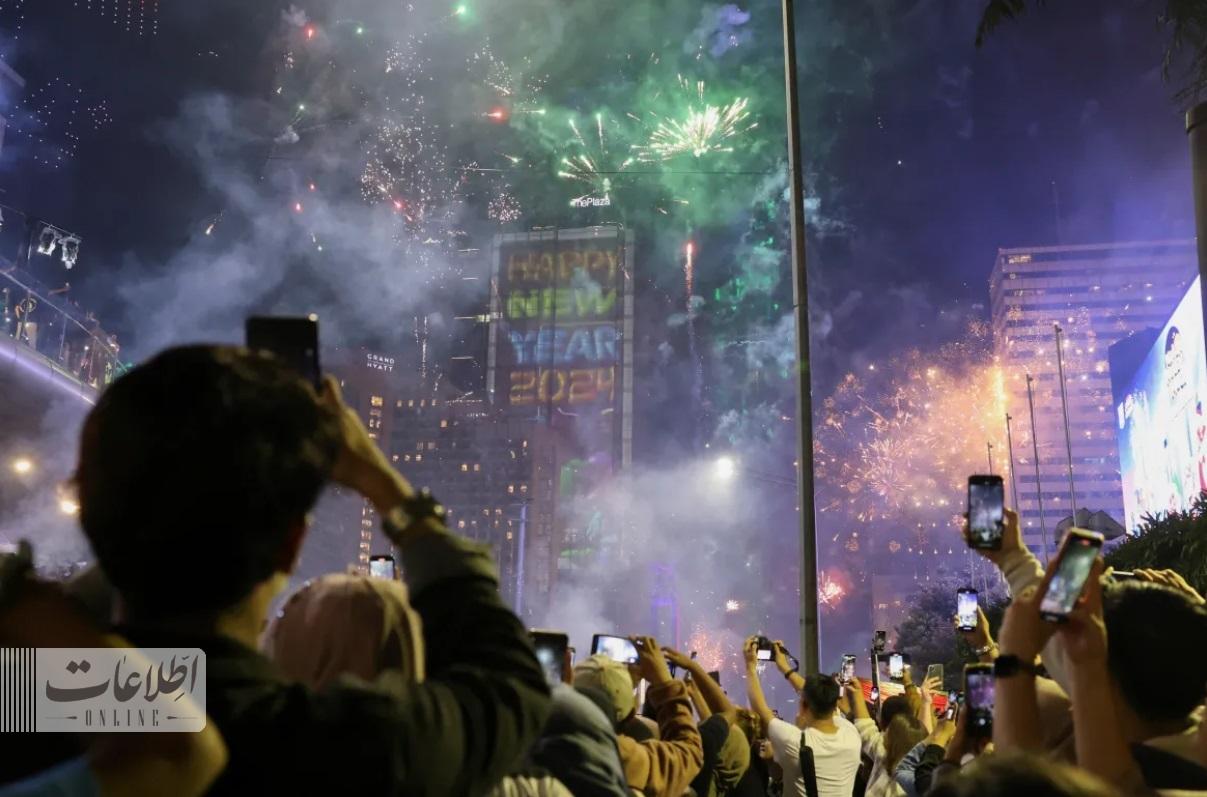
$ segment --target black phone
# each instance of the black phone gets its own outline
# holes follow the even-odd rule
[[[397,580],[397,569],[394,557],[390,555],[372,555],[369,561],[369,573],[371,577],[390,580]]]
[[[856,654],[844,654],[840,674],[840,683],[845,684],[851,683],[855,676]]]
[[[710,671],[706,674],[719,686],[721,685],[721,673],[718,669],[718,671]]]
[[[1064,622],[1080,600],[1095,560],[1100,552],[1104,539],[1102,535],[1085,529],[1069,528],[1065,535],[1052,573],[1039,606],[1041,617],[1051,622]]]
[[[299,373],[317,389],[321,387],[321,373],[319,362],[318,324],[317,316],[306,317],[252,317],[247,319],[245,329],[247,348],[256,351],[268,351]]]
[[[974,631],[978,623],[978,593],[974,588],[967,587],[957,590],[957,608],[958,628],[962,631]]]
[[[968,544],[971,548],[996,550],[1001,548],[1004,522],[1004,489],[1002,477],[995,475],[973,475],[968,478]]]
[[[965,665],[965,684],[964,695],[965,707],[969,713],[966,725],[966,733],[977,738],[987,738],[992,736],[992,729],[994,705],[994,686],[993,665],[980,663]]]
[[[628,664],[634,664],[638,662],[639,658],[636,646],[631,640],[626,637],[612,635],[596,634],[593,637],[591,651],[592,655],[602,654],[618,662]]]
[[[537,657],[546,675],[547,682],[551,685],[564,683],[566,655],[569,646],[568,635],[562,632],[534,629],[530,633],[530,637],[534,646]]]
[[[774,643],[768,638],[760,635],[757,639],[757,659],[760,661],[771,661],[774,657]]]
[[[873,649],[878,653],[882,652],[886,648],[887,642],[887,632],[883,630],[878,630],[874,632]]]

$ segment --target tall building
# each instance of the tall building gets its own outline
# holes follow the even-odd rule
[[[1011,418],[1015,483],[1007,490],[1016,489],[1025,542],[1038,552],[1046,541],[1049,552],[1056,550],[1056,524],[1072,515],[1069,472],[1056,343],[1056,325],[1060,325],[1073,471],[1072,489],[1078,509],[1101,510],[1122,522],[1123,503],[1107,348],[1142,328],[1161,327],[1197,272],[1195,240],[1170,241],[1000,249],[990,279],[991,312],[996,355],[1003,370],[1007,410]],[[1028,399],[1028,374],[1032,380],[1035,425],[1033,442]],[[1037,446],[1039,467],[1037,481],[1034,450]]]

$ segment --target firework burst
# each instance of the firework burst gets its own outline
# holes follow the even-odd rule
[[[677,77],[678,91],[692,98],[682,116],[663,116],[653,113],[654,125],[645,144],[634,146],[633,151],[639,161],[646,162],[663,162],[684,155],[700,158],[708,154],[733,152],[735,138],[756,128],[758,122],[751,120],[748,98],[740,98],[718,105],[707,102],[704,81],[690,82],[681,75]]]
[[[568,124],[573,134],[572,143],[575,150],[572,154],[563,157],[557,177],[586,185],[591,190],[584,196],[602,198],[610,196],[615,184],[614,178],[623,173],[634,161],[634,157],[625,157],[622,161],[610,147],[606,131],[607,125],[601,112],[594,115],[593,126],[585,136],[574,118],[569,119]]]

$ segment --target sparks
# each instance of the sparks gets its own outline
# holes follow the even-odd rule
[[[705,89],[702,81],[693,85],[679,75],[678,81],[681,92],[693,96],[683,116],[666,118],[654,114],[656,122],[645,144],[633,148],[639,161],[646,162],[661,162],[683,155],[699,158],[709,154],[734,152],[733,139],[757,127],[757,122],[751,121],[748,98],[739,98],[720,105],[705,102]]]

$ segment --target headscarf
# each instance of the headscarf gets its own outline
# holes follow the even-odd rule
[[[421,620],[409,603],[406,587],[398,581],[352,575],[332,574],[307,582],[287,600],[265,634],[263,645],[265,651],[287,677],[320,689],[344,673],[371,682],[388,670],[393,676],[408,682],[424,681],[424,653]]]

